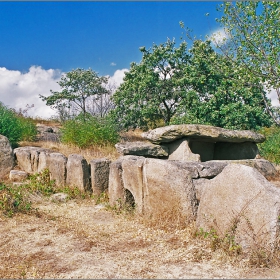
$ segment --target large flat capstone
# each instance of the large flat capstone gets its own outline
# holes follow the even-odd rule
[[[248,142],[261,143],[265,141],[265,137],[261,134],[252,131],[246,130],[230,130],[212,126],[207,125],[185,124],[180,125],[172,125],[164,127],[157,128],[149,131],[142,134],[142,137],[156,144],[170,142],[184,137],[188,137],[197,138],[201,140],[204,139],[209,141],[218,142],[228,142],[237,143]]]

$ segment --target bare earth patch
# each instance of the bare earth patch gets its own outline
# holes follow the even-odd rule
[[[161,229],[154,227],[150,228],[143,222],[142,218],[129,215],[121,214],[108,210],[101,204],[96,205],[93,200],[72,200],[62,203],[56,203],[46,198],[42,198],[34,205],[38,210],[37,214],[24,215],[19,213],[12,218],[0,217],[0,248],[0,278],[62,278],[67,279],[122,278],[152,278],[181,279],[214,278],[280,278],[280,269],[253,269],[248,267],[245,260],[237,263],[228,258],[218,251],[213,253],[203,245],[203,240],[193,238],[193,228],[168,230]]]

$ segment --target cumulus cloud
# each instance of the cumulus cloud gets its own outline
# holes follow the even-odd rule
[[[127,72],[130,70],[126,69],[122,69],[120,70],[116,70],[113,75],[114,76],[109,77],[109,84],[114,85],[117,87],[121,86],[120,85],[123,81],[124,75],[125,77],[125,72]]]
[[[271,101],[271,102],[273,106],[279,106],[279,103],[277,94],[275,89],[270,89],[272,90],[269,90],[267,95],[269,99],[270,97]]]
[[[19,71],[9,70],[4,67],[0,67],[0,102],[9,107],[17,110],[21,109],[25,109],[27,104],[30,106],[34,103],[34,107],[28,110],[28,115],[34,117],[39,117],[44,119],[48,119],[52,116],[56,115],[56,111],[47,106],[39,97],[39,95],[49,96],[51,94],[50,90],[56,91],[60,91],[61,89],[57,83],[60,79],[63,73],[59,70],[51,69],[46,70],[39,66],[33,66],[29,68],[28,72],[24,73]],[[123,82],[124,74],[129,69],[122,69],[120,70],[116,70],[112,77],[108,76],[110,84],[116,88]]]
[[[224,44],[229,37],[229,36],[225,29],[223,28],[219,28],[219,29],[213,32],[209,37],[210,40],[219,45]]]
[[[113,66],[116,66],[116,63],[113,62],[109,65]]]
[[[0,67],[0,101],[5,105],[16,110],[20,109],[25,109],[27,104],[31,105],[34,104],[34,107],[27,112],[29,116],[45,118],[49,118],[53,115],[55,115],[55,111],[45,104],[39,97],[40,94],[46,96],[51,95],[50,91],[51,89],[56,91],[60,88],[57,82],[60,78],[62,73],[58,70],[50,69],[46,70],[39,66],[33,66],[29,68],[28,72],[24,73],[19,71],[9,70],[4,67]]]

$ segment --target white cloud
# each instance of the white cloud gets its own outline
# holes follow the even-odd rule
[[[271,102],[273,106],[279,106],[279,103],[277,94],[275,89],[270,89],[272,90],[268,91],[267,97],[271,99]]]
[[[116,63],[113,62],[109,64],[112,66],[116,66]]]
[[[43,69],[39,66],[30,67],[28,72],[24,73],[19,71],[9,70],[4,67],[0,67],[0,101],[5,105],[12,108],[17,109],[25,109],[27,104],[31,105],[34,104],[34,107],[28,111],[28,115],[34,117],[38,116],[42,118],[49,118],[53,115],[55,115],[55,111],[45,104],[39,97],[40,94],[46,96],[51,95],[50,90],[58,91],[60,87],[57,83],[62,73],[58,70],[51,69],[47,70]]]
[[[9,70],[4,67],[0,67],[0,102],[9,107],[17,110],[20,109],[25,109],[27,104],[30,106],[34,103],[34,107],[28,110],[28,115],[34,117],[39,117],[47,119],[56,114],[56,111],[51,109],[49,106],[46,106],[45,102],[40,99],[39,95],[49,96],[51,94],[50,90],[56,91],[60,91],[61,89],[57,83],[60,79],[63,73],[58,70],[50,69],[46,70],[39,66],[31,66],[26,74],[19,71]],[[109,83],[118,88],[123,81],[125,74],[129,69],[121,69],[114,72],[113,76],[109,77]]]
[[[124,75],[125,77],[125,72],[127,72],[130,70],[126,69],[122,69],[120,70],[116,70],[113,75],[114,76],[109,77],[109,84],[116,85],[114,86],[119,87],[120,85],[123,81]]]
[[[223,28],[219,28],[219,29],[213,32],[209,37],[210,40],[214,42],[214,43],[219,45],[224,44],[229,37],[229,36],[225,29]]]

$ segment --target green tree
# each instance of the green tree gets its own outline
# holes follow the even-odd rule
[[[228,58],[243,66],[246,69],[247,81],[257,79],[266,85],[268,89],[275,89],[277,93],[279,103],[280,101],[280,1],[265,1],[261,2],[249,1],[237,1],[235,2],[226,2],[219,6],[219,10],[223,12],[223,16],[218,20],[222,25],[226,31],[228,39],[217,45]],[[270,104],[266,103],[267,110],[273,119],[275,123],[280,124],[279,119]],[[266,95],[264,92],[263,97],[265,103],[266,101]]]
[[[175,117],[173,118],[172,123],[196,123],[207,124],[232,129],[258,129],[263,126],[269,126],[271,123],[271,119],[267,113],[262,95],[264,91],[263,85],[256,80],[251,79],[252,83],[247,83],[242,66],[232,62],[222,55],[215,52],[211,45],[210,41],[204,42],[197,39],[190,50],[190,57],[189,62],[184,69],[184,74],[185,84],[191,85],[192,91],[187,96],[192,97],[183,99]]]
[[[155,44],[148,50],[144,47],[139,48],[143,55],[142,60],[139,64],[132,62],[129,72],[125,72],[124,82],[117,90],[113,96],[113,100],[115,104],[114,116],[122,128],[133,128],[140,127],[146,129],[149,127],[154,127],[163,121],[164,125],[169,125],[171,119],[176,112],[177,108],[184,96],[187,92],[184,85],[180,83],[183,73],[182,69],[186,63],[188,63],[189,56],[186,51],[186,43],[181,43],[177,49],[175,46],[175,41],[168,40],[166,43],[158,45]]]
[[[97,73],[90,69],[86,70],[78,68],[67,73],[63,75],[58,83],[63,90],[59,92],[51,91],[52,94],[48,97],[40,95],[40,98],[45,101],[47,106],[51,106],[65,114],[65,108],[71,110],[74,115],[82,114],[85,120],[87,111],[87,103],[90,97],[94,97],[96,99],[101,98],[101,96],[108,93],[107,89],[104,87],[107,82],[107,77],[99,77]]]

